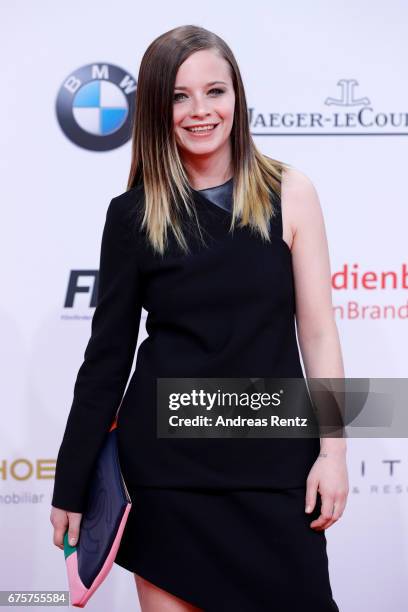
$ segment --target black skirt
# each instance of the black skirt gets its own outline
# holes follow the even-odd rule
[[[310,514],[304,513],[306,488],[248,490],[171,489],[139,487],[130,491],[133,505],[115,561],[119,565],[149,581],[168,592],[206,611],[221,612],[338,612],[339,608],[333,600],[329,577],[325,531],[315,532],[309,524],[320,515],[321,499],[318,493],[315,510]]]

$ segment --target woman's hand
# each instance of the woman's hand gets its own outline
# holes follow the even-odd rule
[[[51,506],[50,520],[54,528],[53,542],[58,547],[63,550],[64,548],[63,540],[65,533],[68,527],[68,540],[70,545],[75,546],[78,542],[80,526],[82,515],[81,513],[72,512]]]
[[[329,527],[341,517],[345,509],[349,488],[346,456],[344,452],[321,452],[309,473],[306,483],[307,487],[306,494],[306,513],[312,512],[315,506],[316,502],[317,491],[319,491],[322,503],[320,516],[310,524],[310,527],[318,531],[326,529]]]

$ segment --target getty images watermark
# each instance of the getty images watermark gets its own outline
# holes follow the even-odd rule
[[[408,437],[408,411],[405,404],[408,393],[408,379],[340,378],[157,378],[157,437],[162,438],[209,438],[228,437],[247,438],[368,437]]]

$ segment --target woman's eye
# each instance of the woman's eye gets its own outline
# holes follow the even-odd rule
[[[224,90],[218,88],[214,88],[210,90],[209,91],[208,93],[216,92],[216,96],[217,95],[224,93]],[[174,101],[177,102],[179,101],[179,96],[185,96],[185,94],[183,93],[176,93],[174,96]]]

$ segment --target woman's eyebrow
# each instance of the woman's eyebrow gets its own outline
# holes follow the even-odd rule
[[[221,84],[227,85],[227,83],[223,81],[210,81],[212,82],[208,82],[204,87],[209,87],[207,86],[213,85],[219,83],[223,83]],[[185,86],[180,86],[176,85],[175,88],[176,89],[181,89],[188,90],[189,88]]]

